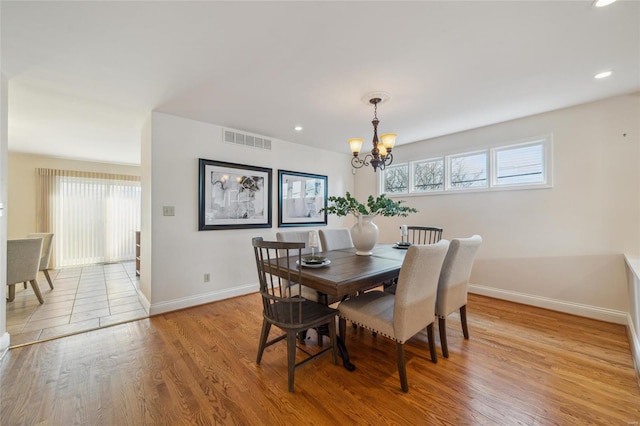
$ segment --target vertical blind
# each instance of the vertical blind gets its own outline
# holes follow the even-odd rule
[[[71,171],[37,168],[37,232],[54,232],[54,248],[53,267],[77,266],[96,263],[104,263],[131,260],[135,259],[135,231],[140,230],[141,202],[141,193],[140,178],[136,176],[100,173]]]

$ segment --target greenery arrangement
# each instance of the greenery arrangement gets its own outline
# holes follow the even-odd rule
[[[417,209],[403,205],[404,201],[400,200],[396,202],[388,198],[383,194],[376,198],[369,196],[366,204],[361,203],[348,192],[344,197],[340,197],[332,196],[328,197],[328,202],[333,203],[326,208],[321,209],[321,212],[325,212],[328,214],[334,214],[338,216],[345,216],[349,214],[360,215],[376,215],[389,217],[394,216],[400,216],[405,217],[412,213],[416,213]]]

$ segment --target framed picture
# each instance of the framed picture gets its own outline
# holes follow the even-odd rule
[[[278,227],[325,225],[327,224],[327,214],[319,211],[327,206],[327,176],[281,170],[278,171],[279,189],[279,204]]]
[[[210,230],[252,228],[270,228],[272,224],[272,169],[203,159],[199,159],[199,230]]]

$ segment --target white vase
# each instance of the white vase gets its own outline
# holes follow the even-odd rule
[[[354,246],[357,250],[355,254],[365,256],[372,255],[372,251],[371,251],[378,241],[379,231],[378,227],[373,221],[376,215],[356,215],[357,222],[351,229],[351,235]]]

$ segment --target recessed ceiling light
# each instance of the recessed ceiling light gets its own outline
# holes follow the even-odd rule
[[[593,77],[596,79],[602,79],[608,77],[612,74],[612,71],[608,70],[610,71],[605,71],[597,74]]]
[[[296,131],[301,131],[303,130],[302,126],[295,126],[294,129]]]
[[[595,0],[593,4],[594,4],[595,7],[604,7],[609,5],[616,1],[617,0]]]

